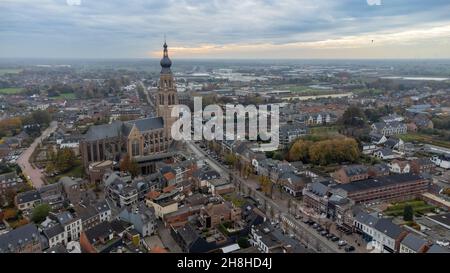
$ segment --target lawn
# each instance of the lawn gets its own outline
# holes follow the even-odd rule
[[[22,88],[0,88],[0,94],[7,95],[11,95],[18,94],[24,91],[24,89]]]
[[[419,200],[409,200],[411,201],[406,201],[393,204],[392,204],[383,212],[390,216],[399,216],[403,215],[404,208],[408,205],[412,206],[413,209],[415,214],[424,214],[432,211],[437,207],[430,205],[428,205],[425,201]]]
[[[399,136],[403,141],[408,142],[420,142],[424,143],[443,147],[448,148],[450,148],[450,142],[438,139],[436,139],[436,137],[432,135],[428,135],[419,133],[408,133]]]
[[[60,178],[65,176],[70,177],[76,177],[83,178],[85,175],[83,168],[83,166],[80,161],[78,161],[76,166],[65,172],[52,177],[47,177],[46,179],[49,184],[51,184],[59,181]]]
[[[76,95],[73,93],[61,93],[60,95],[55,97],[51,97],[51,99],[56,99],[54,100],[58,99],[71,100],[76,99]]]

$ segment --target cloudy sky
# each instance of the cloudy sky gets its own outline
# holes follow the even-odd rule
[[[166,35],[172,56],[179,58],[388,58],[450,58],[450,1],[446,0],[0,0],[0,57],[109,58],[134,58],[157,57],[161,56],[161,46]]]

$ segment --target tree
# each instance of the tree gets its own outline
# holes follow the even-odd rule
[[[39,223],[45,220],[51,210],[51,209],[50,205],[46,204],[42,204],[37,206],[33,209],[32,214],[31,220],[36,223]]]
[[[125,154],[127,155],[123,158],[121,163],[120,164],[120,170],[123,172],[129,172],[132,176],[133,177],[137,176],[139,173],[139,167],[137,163],[133,160],[130,158],[129,154]]]
[[[237,242],[240,247],[242,248],[246,248],[250,247],[250,244],[247,238],[245,237],[240,237]]]
[[[414,215],[414,211],[412,206],[411,205],[407,205],[404,207],[403,216],[403,220],[406,221],[413,221]]]
[[[359,107],[355,106],[350,106],[344,113],[341,119],[342,124],[346,126],[353,127],[357,127],[361,128],[365,126],[366,124],[366,117],[364,113]]]
[[[76,162],[76,156],[73,150],[69,148],[58,149],[56,156],[56,160],[57,161],[53,162],[56,168],[57,169],[62,172],[66,171],[70,169],[75,166]]]

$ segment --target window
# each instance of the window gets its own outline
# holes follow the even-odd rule
[[[132,145],[132,156],[138,156],[140,154],[139,147],[139,141],[137,140],[133,140]]]

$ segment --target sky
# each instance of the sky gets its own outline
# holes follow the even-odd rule
[[[0,0],[0,58],[159,58],[162,53],[162,45],[166,36],[171,58],[248,59],[379,59],[404,58],[411,59],[450,58],[450,1],[446,0]]]

